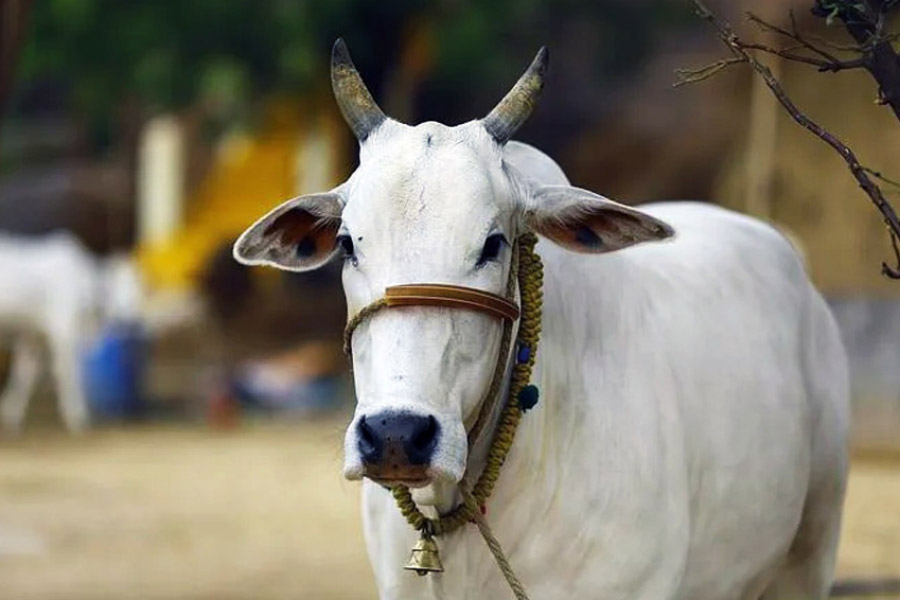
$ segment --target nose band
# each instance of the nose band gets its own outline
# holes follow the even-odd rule
[[[432,306],[468,310],[484,313],[505,320],[513,322],[519,318],[520,310],[515,303],[502,296],[474,288],[445,284],[403,284],[386,288],[384,296],[364,307],[348,321],[344,334],[344,350],[347,354],[351,353],[353,331],[365,319],[384,308],[408,306]]]
[[[385,299],[388,307],[420,305],[465,309],[483,312],[499,318],[514,321],[519,318],[519,309],[517,305],[504,297],[477,289],[461,286],[441,284],[409,284],[387,287],[385,294]]]

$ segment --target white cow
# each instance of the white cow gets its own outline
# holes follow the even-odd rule
[[[21,427],[41,369],[41,344],[45,343],[49,352],[60,411],[65,424],[70,431],[80,431],[88,425],[89,417],[81,372],[81,356],[102,322],[116,319],[133,319],[139,307],[140,285],[134,266],[124,257],[115,257],[99,263],[71,233],[59,232],[51,235],[36,238],[7,235],[0,236],[0,329],[12,342],[12,360],[5,388],[0,399],[0,420],[7,431],[17,432]]]
[[[360,165],[347,182],[329,192],[292,199],[256,222],[235,244],[239,261],[302,272],[340,255],[348,310],[352,316],[397,284],[430,282],[461,285],[502,295],[510,269],[510,244],[524,230],[544,237],[537,249],[545,264],[543,332],[533,381],[543,393],[539,406],[525,415],[485,516],[533,599],[818,599],[826,596],[832,577],[847,470],[848,388],[846,360],[834,320],[789,243],[772,228],[756,220],[705,204],[676,202],[629,208],[571,185],[557,165],[537,149],[508,140],[535,102],[546,63],[545,50],[488,118],[452,127],[430,122],[411,127],[385,117],[366,90],[339,39],[332,56],[332,78],[338,103],[360,142]],[[464,473],[479,473],[484,446],[467,453],[465,422],[476,414],[498,359],[502,321],[488,315],[449,308],[418,306],[377,312],[359,324],[352,339],[357,408],[346,435],[344,475],[363,481],[363,512],[368,548],[381,598],[510,598],[511,594],[474,526],[437,538],[446,572],[422,578],[401,569],[417,536],[399,512],[387,487],[402,483],[415,487],[414,500],[433,515],[461,502],[457,485]],[[395,443],[390,466],[378,450]]]

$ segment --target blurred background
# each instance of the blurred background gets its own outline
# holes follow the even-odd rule
[[[0,598],[373,598],[358,513],[358,486],[340,480],[342,430],[352,408],[352,387],[339,345],[345,310],[337,266],[302,275],[241,267],[231,259],[231,242],[254,220],[289,196],[331,188],[353,171],[357,146],[332,101],[328,68],[331,43],[342,35],[371,91],[388,114],[409,124],[432,119],[452,125],[485,115],[544,44],[551,49],[552,65],[542,103],[517,137],[549,152],[575,184],[627,203],[686,198],[714,202],[769,220],[790,234],[807,257],[813,278],[835,310],[850,355],[854,395],[853,464],[839,567],[841,577],[900,576],[900,285],[879,275],[890,250],[882,221],[833,151],[794,124],[746,68],[735,68],[697,85],[673,88],[674,68],[706,64],[724,55],[721,45],[684,0],[328,0],[134,0],[0,0],[0,422]],[[900,123],[874,101],[876,89],[866,73],[824,74],[802,65],[773,60],[769,63],[800,107],[852,146],[866,166],[900,179]],[[849,42],[842,30],[810,15],[811,0],[721,0],[708,3],[749,38],[767,36],[742,21],[745,9],[782,24],[794,8],[800,27],[837,44]]]

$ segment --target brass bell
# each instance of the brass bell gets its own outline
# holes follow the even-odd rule
[[[423,576],[431,572],[440,573],[444,571],[440,559],[437,545],[432,536],[423,534],[412,549],[410,558],[408,562],[403,568],[407,570],[415,571],[418,575]]]

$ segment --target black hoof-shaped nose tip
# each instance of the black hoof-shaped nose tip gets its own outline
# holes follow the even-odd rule
[[[402,454],[401,460],[410,465],[424,465],[429,463],[437,446],[439,434],[439,425],[433,416],[424,417],[408,413],[381,413],[361,417],[358,424],[358,446],[363,462],[369,464],[378,464],[384,460],[385,450],[396,460],[398,454]]]

